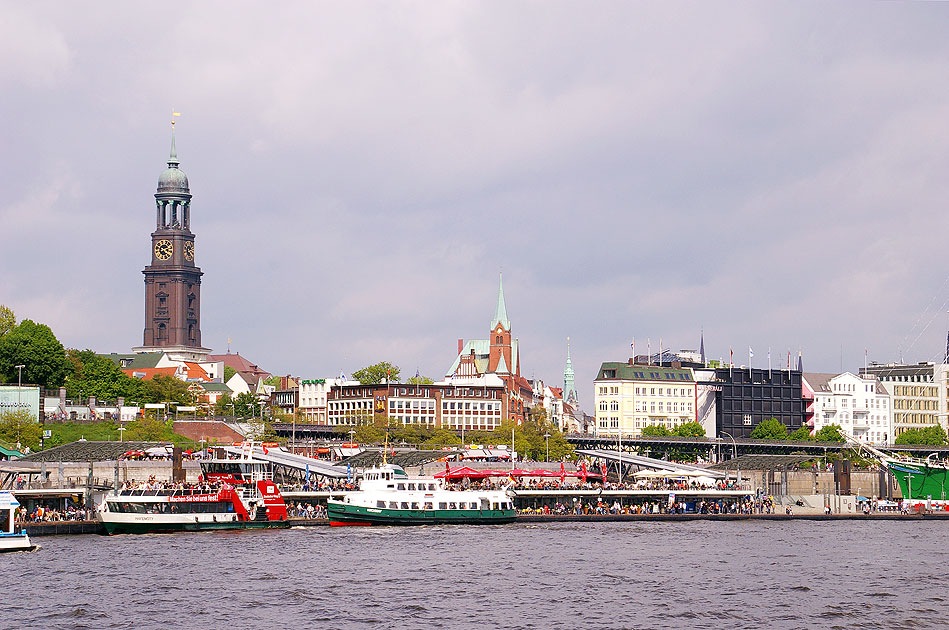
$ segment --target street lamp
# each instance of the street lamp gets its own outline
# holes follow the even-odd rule
[[[357,431],[353,428],[348,432],[350,435],[350,444],[351,446],[354,442],[354,436],[356,432]]]
[[[728,436],[732,440],[733,444],[733,458],[737,460],[737,444],[735,438],[730,434],[726,432],[719,432],[723,435]],[[740,488],[741,487],[740,464],[737,469],[737,480]]]
[[[15,366],[16,369],[18,369],[18,405],[17,403],[18,411],[21,404],[21,396],[20,392],[22,385],[22,370],[25,366],[24,364],[20,364]]]
[[[549,432],[544,434],[544,436],[546,444],[546,457],[545,461],[549,463],[549,439],[550,435]]]

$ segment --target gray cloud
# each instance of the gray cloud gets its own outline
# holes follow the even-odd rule
[[[504,269],[509,311],[523,349],[523,372],[559,383],[568,334],[584,399],[599,361],[626,358],[631,337],[673,347],[696,347],[703,326],[710,356],[745,358],[750,344],[762,358],[771,345],[776,366],[803,347],[809,369],[856,368],[868,347],[872,359],[938,359],[947,325],[943,258],[949,107],[949,8],[936,4],[860,3],[602,3],[592,8],[569,3],[263,4],[229,2],[180,6],[115,4],[8,6],[0,33],[4,163],[0,300],[22,316],[48,322],[67,345],[121,351],[141,342],[143,285],[155,185],[167,153],[169,108],[181,110],[177,150],[192,186],[199,263],[204,270],[203,330],[206,346],[238,349],[272,371],[323,377],[384,358],[437,377],[451,363],[457,337],[483,337],[492,314],[498,270]]]

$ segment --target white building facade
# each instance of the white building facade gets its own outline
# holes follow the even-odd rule
[[[838,425],[846,435],[878,445],[886,445],[894,440],[894,415],[891,395],[879,380],[874,377],[862,377],[846,372],[838,375],[819,373],[805,373],[804,378],[814,394],[813,413],[813,428],[815,432],[827,426]]]

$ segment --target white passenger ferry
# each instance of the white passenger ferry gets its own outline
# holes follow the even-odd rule
[[[20,505],[12,493],[4,491],[0,493],[0,552],[29,551],[36,549],[36,545],[32,544],[27,533],[15,519],[15,511]]]
[[[207,486],[184,489],[125,489],[104,497],[96,514],[109,534],[289,527],[286,503],[273,479],[269,463],[247,457],[240,459],[219,459],[200,462]]]
[[[328,499],[327,504],[328,517],[332,526],[354,525],[414,525],[454,523],[459,524],[496,524],[513,522],[516,516],[512,500],[504,490],[451,490],[445,487],[441,480],[430,477],[411,477],[398,465],[385,464],[367,470],[363,475],[359,491],[349,493],[341,500]]]

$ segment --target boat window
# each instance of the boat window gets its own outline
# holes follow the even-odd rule
[[[399,507],[398,506],[397,502],[393,501],[390,501],[389,504],[389,508],[392,509],[396,509]]]
[[[499,508],[499,504],[497,503],[492,503],[492,509],[494,510],[498,510]]]
[[[386,505],[385,501],[377,501],[376,503],[376,507],[380,508],[384,508],[387,506]]]
[[[412,491],[416,490],[416,485],[414,484],[408,484],[408,490]]]
[[[447,503],[445,502],[439,502],[439,508],[437,509],[443,510],[447,509]]]
[[[473,509],[471,510],[477,509],[477,504],[476,502],[473,502],[469,503],[469,509]]]
[[[428,510],[433,509],[433,503],[431,502],[425,502],[424,505],[424,509]]]
[[[401,502],[400,507],[401,509],[405,510],[409,509],[409,503],[407,502]]]
[[[457,509],[457,506],[455,502],[449,502],[449,507],[447,508],[452,510]]]
[[[406,490],[406,484],[402,483],[398,483],[400,484],[397,484],[397,490]]]
[[[411,509],[416,510],[420,509],[419,508],[419,503],[415,502],[412,502],[411,505]]]

